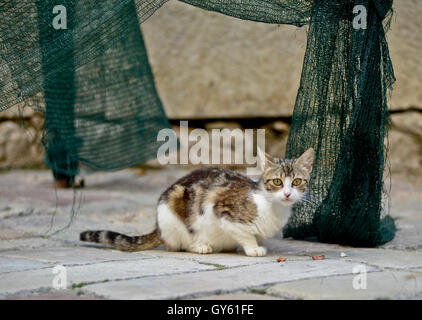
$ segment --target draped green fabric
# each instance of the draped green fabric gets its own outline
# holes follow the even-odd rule
[[[390,0],[182,0],[186,3],[241,19],[274,24],[291,24],[299,27],[308,26],[308,38],[301,79],[287,145],[287,157],[296,157],[311,146],[317,151],[311,181],[310,199],[295,206],[292,215],[283,231],[284,236],[301,239],[314,237],[322,241],[361,246],[379,245],[394,238],[394,222],[387,214],[382,202],[385,196],[383,175],[386,158],[385,138],[388,121],[387,94],[395,79],[385,36],[392,13]],[[93,1],[50,0],[34,1],[0,0],[0,112],[29,98],[37,102],[33,107],[46,113],[44,141],[47,149],[47,163],[57,171],[73,175],[77,172],[79,162],[99,170],[111,170],[123,168],[156,156],[157,147],[156,136],[159,129],[169,126],[155,87],[139,25],[154,13],[166,0],[115,0]],[[53,7],[59,4],[67,8],[68,28],[63,30],[52,29]],[[362,6],[366,13],[364,18],[357,17],[362,13]]]
[[[65,0],[15,1],[0,1],[0,76],[0,111],[31,98],[31,106],[45,113],[45,118],[43,142],[46,147],[46,161],[56,175],[75,176],[81,163],[98,170],[116,170],[138,164],[155,157],[158,149],[157,132],[161,129],[170,127],[155,86],[139,24],[152,14],[164,1],[102,1],[87,0],[81,1]],[[58,5],[66,7],[67,29],[55,29],[51,23],[58,14],[53,12],[53,8]]]
[[[389,118],[385,91],[392,86],[394,79],[382,22],[387,12],[384,1],[360,1],[367,9],[367,30],[354,30],[352,23],[352,9],[355,4],[332,1],[315,1],[310,22],[300,88],[297,96],[287,148],[287,156],[292,157],[300,155],[309,145],[316,149],[316,161],[312,176],[312,203],[303,203],[297,206],[289,222],[284,231],[284,235],[300,238],[316,235],[321,241],[342,243],[356,246],[374,245],[386,242],[394,236],[394,224],[390,218],[386,217],[382,207],[383,189],[383,177],[385,158],[384,141],[386,134],[386,125]]]

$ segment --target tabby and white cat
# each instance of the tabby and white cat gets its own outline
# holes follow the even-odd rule
[[[258,150],[261,166],[263,172],[258,182],[231,170],[216,168],[208,168],[195,170],[178,180],[163,193],[158,201],[156,229],[152,233],[133,237],[109,231],[85,231],[80,234],[80,240],[101,243],[123,251],[134,251],[151,249],[163,244],[170,250],[178,251],[183,250],[203,254],[222,251],[234,250],[240,245],[248,256],[264,256],[267,249],[259,244],[262,240],[274,236],[281,228],[287,217],[280,208],[281,205],[290,206],[296,202],[304,199],[309,183],[314,157],[314,149],[308,149],[296,160],[273,158]]]

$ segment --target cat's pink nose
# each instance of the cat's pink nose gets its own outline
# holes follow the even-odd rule
[[[290,198],[288,197],[292,194],[289,192],[284,192],[285,197],[288,198]]]

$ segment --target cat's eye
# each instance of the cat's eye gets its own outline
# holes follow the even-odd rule
[[[279,186],[283,185],[282,184],[282,180],[278,178],[277,178],[273,179],[273,181],[274,185]]]
[[[302,179],[298,178],[297,178],[293,180],[292,183],[293,186],[297,186],[301,184],[302,183]]]

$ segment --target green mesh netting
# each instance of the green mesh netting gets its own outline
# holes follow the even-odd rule
[[[382,198],[383,194],[383,177],[385,157],[384,143],[388,113],[386,97],[386,90],[391,87],[394,79],[382,22],[392,4],[387,1],[357,1],[353,2],[315,1],[312,11],[300,88],[297,96],[287,148],[287,156],[299,156],[308,145],[316,149],[316,161],[312,176],[311,194],[314,202],[298,205],[284,231],[284,235],[299,238],[316,235],[321,241],[363,246],[380,244],[394,238],[394,224],[389,217],[383,218]],[[366,30],[355,30],[352,25],[352,9],[355,4],[364,4],[368,11]]]
[[[284,230],[284,237],[304,238],[316,237],[321,241],[363,246],[374,246],[393,239],[395,230],[394,221],[385,214],[382,206],[386,127],[389,118],[386,96],[394,81],[394,76],[385,35],[391,15],[391,0],[182,0],[189,4],[242,19],[275,24],[309,25],[307,45],[299,91],[297,96],[287,148],[287,157],[295,157],[311,146],[316,150],[316,159],[312,173],[311,200],[296,206]],[[0,0],[0,90],[0,111],[43,92],[45,106],[40,103],[36,106],[46,113],[45,139],[48,163],[60,172],[75,174],[79,161],[92,167],[105,170],[122,168],[155,156],[157,131],[168,124],[155,88],[139,25],[167,0],[163,0],[53,1],[20,1]],[[69,29],[59,32],[51,28],[52,8],[55,4],[68,5]],[[367,11],[366,29],[353,29],[353,7],[363,5]]]
[[[31,97],[31,102],[35,109],[45,112],[45,124],[43,142],[46,147],[46,161],[56,175],[76,176],[79,162],[98,170],[116,170],[140,163],[155,157],[158,148],[157,133],[160,129],[170,128],[155,86],[139,24],[146,19],[159,4],[157,0],[146,4],[142,1],[96,1],[92,0],[76,1],[72,0],[12,1],[0,1],[0,46],[1,50],[0,63],[0,111]],[[67,29],[54,29],[51,22],[58,15],[52,11],[57,4],[66,7]]]
[[[238,0],[234,1],[214,0],[182,0],[205,9],[213,10],[239,18],[269,23],[281,23],[302,26],[309,23],[308,38],[301,79],[287,144],[286,157],[297,157],[310,147],[315,148],[316,156],[311,181],[311,201],[297,205],[283,231],[284,237],[293,237],[299,239],[316,237],[321,241],[360,246],[375,246],[386,242],[394,238],[395,228],[394,221],[383,211],[383,177],[385,158],[384,140],[386,136],[386,125],[389,118],[386,96],[395,79],[385,36],[391,16],[392,0],[301,0],[258,1]],[[366,29],[353,29],[353,7],[363,5],[367,11]]]

